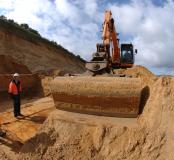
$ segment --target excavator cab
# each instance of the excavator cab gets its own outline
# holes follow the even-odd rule
[[[121,65],[122,67],[120,68],[124,68],[125,67],[126,68],[133,65],[134,63],[134,54],[133,45],[131,44],[121,44],[121,58],[120,56]]]

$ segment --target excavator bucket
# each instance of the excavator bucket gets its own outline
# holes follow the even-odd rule
[[[140,101],[141,93],[141,80],[138,78],[114,77],[92,77],[86,76],[84,77],[58,77],[53,80],[51,84],[52,95],[57,109],[68,111],[83,113],[99,115],[107,116],[124,117],[137,117],[139,110]]]

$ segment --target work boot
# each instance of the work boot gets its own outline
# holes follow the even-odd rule
[[[19,113],[18,116],[25,116],[23,114]]]

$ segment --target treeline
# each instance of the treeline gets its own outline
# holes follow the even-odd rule
[[[41,36],[38,31],[35,30],[29,27],[29,25],[24,23],[23,24],[19,24],[13,20],[11,19],[7,19],[3,14],[2,16],[1,14],[0,19],[12,24],[22,28],[22,29],[26,29],[25,30],[37,35],[37,36]]]
[[[63,47],[59,44],[57,44],[57,42],[49,40],[41,36],[39,32],[36,30],[32,29],[29,25],[25,23],[19,24],[13,20],[12,19],[8,19],[3,15],[1,15],[0,18],[0,27],[1,25],[4,26],[4,27],[9,29],[14,33],[12,34],[16,34],[21,37],[28,40],[33,43],[37,44],[37,41],[43,42],[55,47],[56,48],[61,50],[65,53],[63,54],[69,54],[67,55],[74,57],[72,58],[76,58],[83,62],[85,62],[85,60],[84,59],[80,57],[80,55],[75,56],[74,54]]]

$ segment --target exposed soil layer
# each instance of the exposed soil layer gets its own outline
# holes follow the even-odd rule
[[[174,118],[174,105],[173,101],[174,97],[174,77],[155,77],[153,74],[148,80],[143,82],[143,95],[141,105],[140,105],[141,113],[138,118],[121,118],[96,116],[74,113],[57,110],[52,113],[51,114],[34,137],[26,142],[22,148],[19,158],[22,159],[30,159],[34,160],[43,159],[58,159],[73,160],[80,159],[84,160],[88,159],[101,160],[116,160],[114,159],[123,160],[121,159],[130,160],[165,160],[163,159],[173,160],[174,154],[173,152],[174,148],[173,130],[174,130],[173,122]],[[146,76],[148,73],[142,73]]]
[[[0,63],[1,61],[0,66],[0,74],[13,74],[17,72],[17,73],[22,74],[20,73],[25,74],[30,74],[31,72],[25,65],[18,63],[16,63],[14,59],[10,56],[0,55]]]
[[[128,73],[133,77],[139,77],[142,81],[142,91],[140,107],[140,115],[136,118],[121,118],[89,115],[56,110],[54,109],[54,105],[51,98],[46,98],[23,105],[22,113],[26,116],[24,118],[17,120],[12,117],[12,111],[0,114],[2,128],[7,129],[7,138],[0,138],[0,157],[1,159],[40,160],[74,160],[78,159],[85,160],[117,160],[155,160],[174,160],[174,151],[174,128],[173,124],[174,118],[174,77],[157,77],[143,67],[138,66],[130,70],[116,70],[122,74]],[[48,78],[44,81],[45,85],[49,85],[52,78]],[[48,114],[50,114],[47,119]]]
[[[141,95],[141,83],[140,79],[136,78],[110,77],[91,77],[87,76],[81,77],[76,76],[74,77],[59,77],[55,78],[51,85],[52,93],[55,104],[58,109],[63,109],[78,112],[82,112],[100,115],[116,116],[129,117],[135,117],[138,113],[139,104]],[[66,104],[62,103],[66,101]]]
[[[1,36],[0,43],[0,55],[10,56],[14,59],[16,63],[19,63],[24,65],[28,67],[30,71],[35,72],[42,72],[46,73],[51,71],[54,70],[60,70],[65,72],[76,73],[80,73],[84,72],[84,63],[74,56],[68,53],[66,50],[62,49],[55,48],[50,45],[40,41],[30,41],[21,37],[17,35],[9,29],[2,26],[0,26],[0,38]]]

